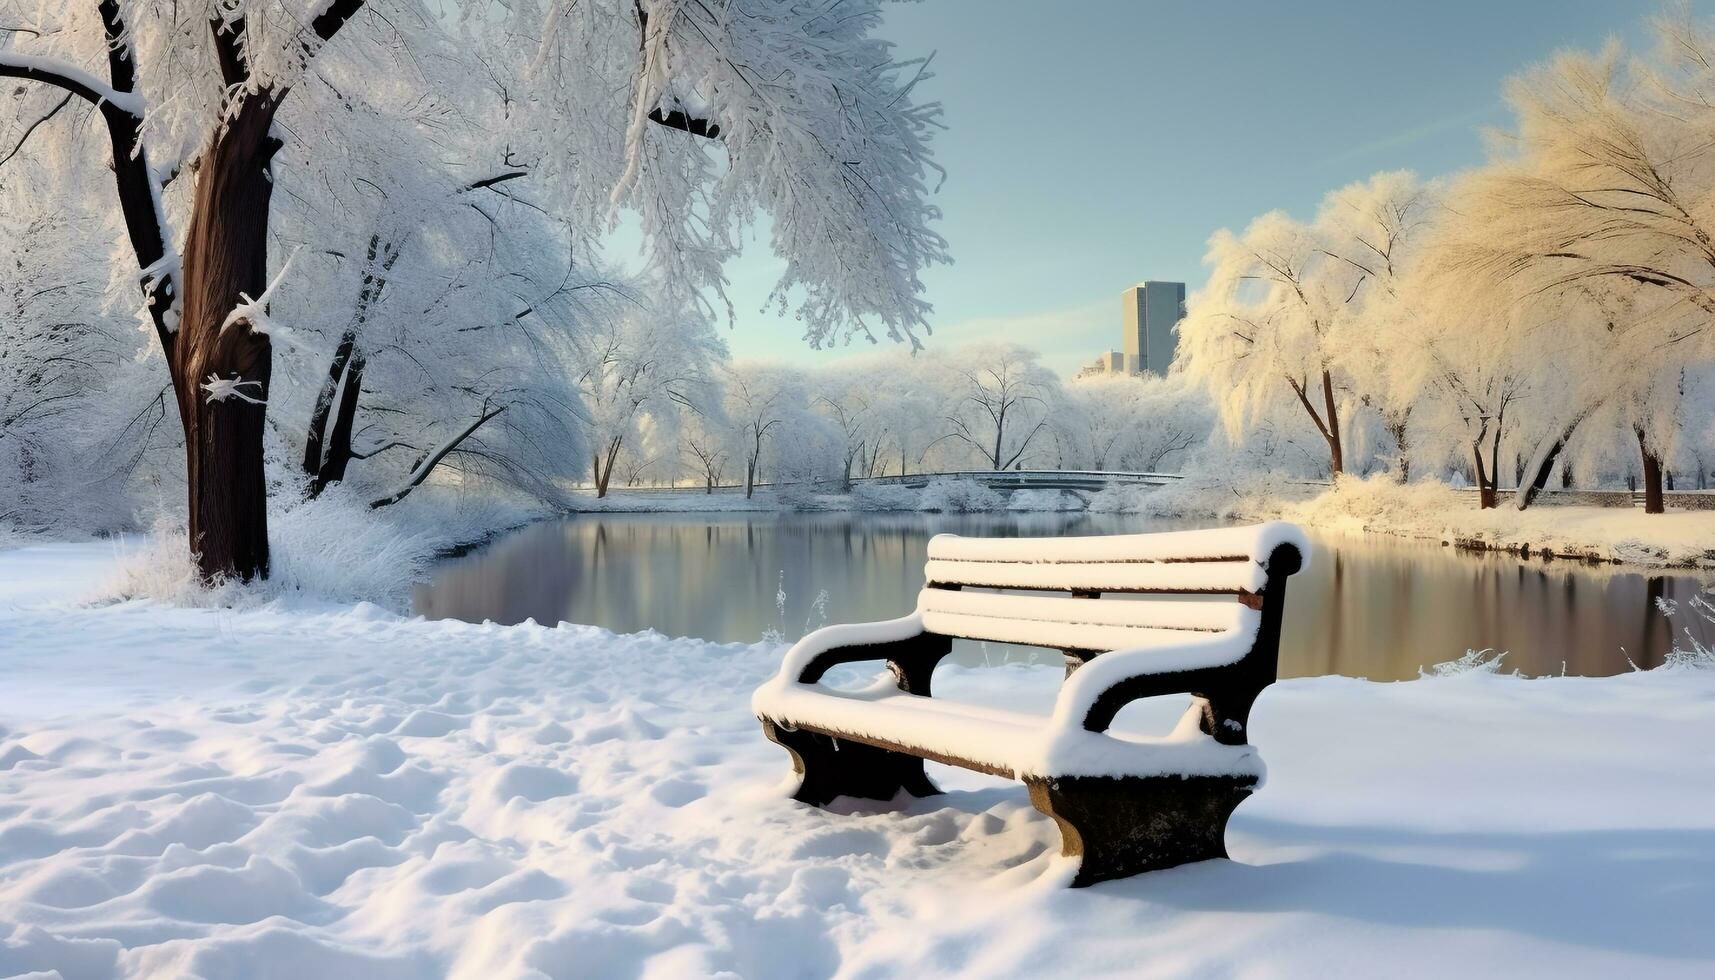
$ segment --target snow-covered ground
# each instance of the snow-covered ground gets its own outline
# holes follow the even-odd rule
[[[761,737],[747,700],[780,659],[779,645],[719,645],[576,626],[511,628],[401,619],[369,605],[186,609],[144,601],[78,606],[115,568],[113,545],[94,543],[0,551],[0,975],[56,970],[61,977],[604,977],[932,975],[1706,977],[1715,972],[1715,759],[1715,671],[1674,670],[1603,679],[1522,680],[1480,672],[1394,685],[1330,678],[1281,682],[1263,695],[1252,722],[1269,783],[1237,812],[1228,837],[1232,858],[1080,890],[1066,890],[1055,830],[1013,783],[945,770],[946,797],[835,814],[785,800],[786,755]],[[938,673],[941,693],[1014,706],[1046,706],[1059,671],[1009,667]],[[1125,724],[1160,728],[1180,706],[1160,703]]]

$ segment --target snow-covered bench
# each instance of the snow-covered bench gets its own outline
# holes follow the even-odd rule
[[[790,751],[800,782],[795,799],[821,806],[840,796],[890,800],[902,790],[917,796],[939,793],[922,768],[925,759],[1024,781],[1034,805],[1058,821],[1065,855],[1082,857],[1074,886],[1225,855],[1224,830],[1230,814],[1257,786],[1264,769],[1246,737],[1249,711],[1260,691],[1275,679],[1286,578],[1304,566],[1310,552],[1304,535],[1291,524],[1271,523],[1251,527],[1102,537],[991,539],[938,535],[929,542],[925,588],[912,615],[885,622],[824,627],[791,647],[777,676],[756,691],[752,704],[768,737]],[[1044,646],[1064,651],[1068,670],[1051,715],[1032,715],[930,698],[930,676],[956,637]],[[1137,698],[1192,693],[1192,706],[1171,734],[1157,739],[1107,733],[1118,711]],[[830,667],[862,661],[886,661],[893,676],[862,691],[838,691],[819,683]]]

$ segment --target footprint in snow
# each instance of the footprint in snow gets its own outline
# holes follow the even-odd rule
[[[834,858],[844,856],[883,856],[889,851],[887,839],[879,832],[858,828],[847,828],[817,835],[803,841],[792,851],[791,856],[796,859],[811,858]]]
[[[579,784],[575,776],[566,771],[540,766],[521,764],[513,764],[502,768],[493,779],[492,792],[495,799],[503,804],[518,796],[533,804],[575,793]]]
[[[666,780],[656,783],[650,789],[650,795],[657,802],[665,806],[676,808],[681,807],[704,797],[707,792],[705,785],[698,781],[681,777],[672,777]]]

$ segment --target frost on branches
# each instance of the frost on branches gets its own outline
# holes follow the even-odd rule
[[[766,213],[786,269],[775,300],[795,303],[811,344],[835,343],[858,333],[916,343],[924,322],[920,270],[947,257],[928,198],[938,106],[915,95],[927,64],[894,59],[873,1],[832,10],[779,0],[746,0],[721,6],[650,2],[467,4],[453,16],[403,0],[79,0],[65,4],[0,0],[0,73],[22,86],[4,121],[20,137],[0,171],[108,170],[78,190],[125,241],[106,303],[140,311],[150,326],[157,376],[169,385],[183,431],[189,545],[206,577],[267,575],[269,490],[315,495],[353,478],[389,500],[430,478],[486,479],[548,499],[562,492],[569,459],[607,458],[592,473],[604,486],[626,441],[663,441],[685,424],[685,413],[709,398],[689,392],[717,355],[707,343],[667,368],[630,349],[603,360],[600,338],[627,322],[636,338],[707,320],[742,227]],[[639,216],[649,265],[630,282],[595,259],[622,210]],[[60,134],[87,119],[105,139],[74,141]],[[46,250],[59,229],[30,228],[29,248]],[[302,454],[275,443],[302,440]]]

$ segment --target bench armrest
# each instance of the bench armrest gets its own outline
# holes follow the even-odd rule
[[[1254,638],[1240,633],[1225,633],[1167,646],[1155,646],[1104,653],[1084,663],[1065,680],[1057,698],[1050,725],[1054,731],[1105,731],[1120,708],[1133,700],[1161,695],[1185,693],[1204,696],[1211,685],[1223,686],[1222,681],[1251,650]],[[1235,734],[1242,743],[1242,730]],[[1218,731],[1215,737],[1227,741]]]
[[[832,625],[817,630],[800,639],[787,651],[775,680],[779,683],[817,683],[829,668],[845,663],[886,660],[890,657],[889,645],[914,639],[924,634],[921,617],[914,612],[906,617],[873,623]]]

